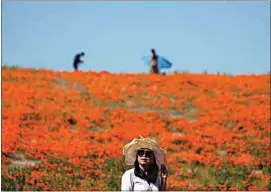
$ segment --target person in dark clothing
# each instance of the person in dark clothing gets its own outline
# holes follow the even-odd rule
[[[83,60],[82,62],[81,57],[85,55],[85,53],[83,52],[76,54],[74,58],[73,66],[75,71],[79,70],[78,69],[78,65],[81,63],[83,63]]]
[[[150,64],[150,73],[155,74],[159,74],[160,72],[159,73],[158,62],[158,56],[155,51],[155,49],[151,49],[151,53]]]

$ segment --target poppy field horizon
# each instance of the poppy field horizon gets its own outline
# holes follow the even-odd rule
[[[168,181],[168,190],[271,190],[270,179],[271,170],[270,161],[270,75],[238,75],[234,76],[215,74],[171,74],[167,75],[137,74],[114,74],[106,72],[57,72],[48,70],[20,69],[14,69],[2,68],[2,135],[1,164],[2,174],[1,189],[6,191],[11,190],[29,190],[33,191],[46,190],[61,191],[82,190],[120,190],[120,183],[123,172],[133,167],[125,165],[122,150],[123,146],[139,136],[154,138],[167,153]]]

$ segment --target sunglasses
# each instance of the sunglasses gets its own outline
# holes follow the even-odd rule
[[[145,153],[145,157],[151,157],[153,154],[153,152],[149,150],[138,150],[138,156],[142,157]]]

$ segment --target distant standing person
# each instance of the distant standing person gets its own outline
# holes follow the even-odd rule
[[[75,71],[79,70],[78,69],[78,65],[81,63],[83,63],[83,60],[82,62],[81,57],[85,55],[85,53],[83,52],[76,54],[74,58],[73,66]]]
[[[150,64],[150,73],[155,74],[159,74],[160,72],[159,73],[158,62],[158,56],[155,51],[155,49],[151,49],[151,53]]]

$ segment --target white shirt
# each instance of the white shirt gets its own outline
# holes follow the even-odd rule
[[[159,177],[157,177],[156,182],[155,184],[151,183],[150,184],[145,180],[142,179],[134,174],[134,168],[127,170],[123,175],[121,181],[121,191],[159,191],[160,185],[161,187],[161,182]]]

